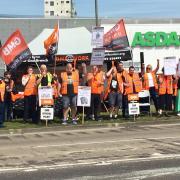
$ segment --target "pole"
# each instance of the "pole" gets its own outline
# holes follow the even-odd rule
[[[95,0],[95,15],[96,23],[96,27],[99,26],[98,17],[98,0]]]
[[[85,107],[83,105],[83,109],[82,122],[82,126],[84,123],[84,116],[85,112],[84,111]]]

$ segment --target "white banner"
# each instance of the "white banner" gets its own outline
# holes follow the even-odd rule
[[[105,56],[105,48],[93,48],[92,56],[91,57],[91,61],[90,65],[103,65],[104,60]]]
[[[94,27],[92,30],[92,45],[98,47],[103,47],[103,43],[104,31],[104,27]]]
[[[165,57],[164,60],[164,74],[167,75],[175,75],[176,73],[177,65],[177,61],[176,57]]]
[[[129,108],[129,115],[135,115],[140,114],[139,103],[130,103],[128,104]]]
[[[41,112],[40,119],[43,120],[53,120],[54,116],[54,109],[52,108],[41,108]]]
[[[91,102],[91,87],[85,86],[78,86],[78,91],[77,102],[77,106],[91,107],[90,106]]]

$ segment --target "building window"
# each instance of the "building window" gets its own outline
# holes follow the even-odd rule
[[[50,11],[50,16],[54,16],[54,11]]]
[[[54,1],[50,1],[50,6],[54,6]]]
[[[64,4],[64,1],[61,1],[61,4]]]
[[[63,13],[63,11],[60,12]]]
[[[50,11],[46,11],[44,12],[48,14],[49,12]]]
[[[67,13],[69,13],[68,9],[66,12]]]
[[[66,3],[70,3],[70,1],[66,1]]]
[[[48,4],[48,1],[45,1],[45,4]]]

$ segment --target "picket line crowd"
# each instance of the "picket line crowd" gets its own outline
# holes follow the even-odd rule
[[[157,74],[159,67],[159,60],[157,60],[157,67],[153,70],[150,64],[145,67],[143,66],[140,73],[136,72],[134,67],[130,66],[128,70],[125,70],[123,66],[123,62],[112,62],[112,65],[108,72],[104,72],[102,66],[91,66],[91,70],[89,72],[85,63],[81,63],[81,71],[75,68],[72,63],[67,63],[65,70],[58,75],[48,72],[47,66],[43,64],[40,68],[40,74],[35,74],[33,67],[29,66],[27,69],[27,74],[22,76],[22,84],[24,87],[23,99],[24,97],[24,114],[23,119],[26,123],[30,117],[33,123],[39,123],[39,108],[37,104],[38,92],[38,87],[48,86],[52,87],[54,91],[54,98],[62,97],[63,107],[63,119],[62,124],[66,125],[70,110],[71,110],[72,122],[73,124],[77,124],[77,103],[78,85],[91,86],[91,106],[86,109],[86,118],[91,119],[93,118],[98,121],[100,117],[101,106],[101,102],[107,100],[109,105],[109,118],[118,118],[118,114],[120,107],[122,110],[122,114],[124,118],[129,118],[128,102],[129,104],[128,97],[133,94],[137,94],[143,90],[148,90],[153,101],[158,117],[163,115],[169,116],[168,112],[174,110],[178,113],[180,110],[178,91],[180,87],[179,78],[177,75],[164,75],[164,69],[162,69],[162,74]],[[14,101],[14,95],[12,91],[14,84],[10,72],[5,72],[4,77],[0,79],[0,127],[3,127],[3,121],[11,119],[11,101]]]

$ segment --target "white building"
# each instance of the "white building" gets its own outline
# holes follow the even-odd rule
[[[70,17],[74,17],[76,14],[73,4],[72,0],[44,0],[44,16],[47,17],[54,17],[58,16],[61,17],[65,17],[69,18]]]

